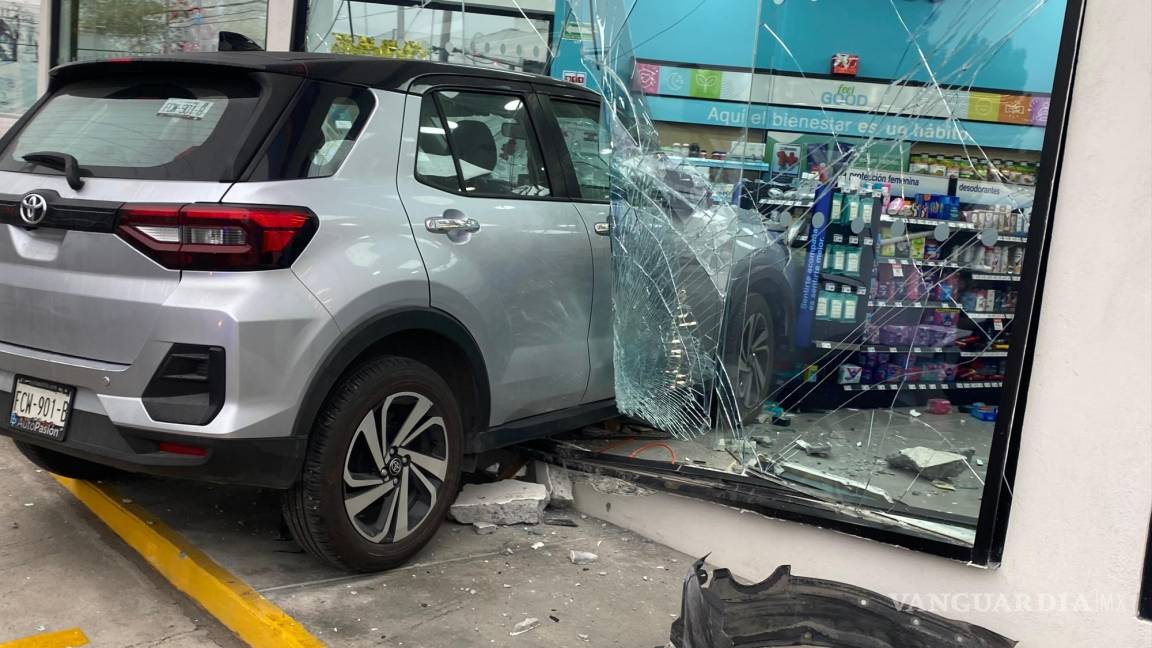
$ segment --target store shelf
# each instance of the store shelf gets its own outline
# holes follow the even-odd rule
[[[856,278],[824,272],[821,272],[821,281],[832,282],[853,287],[854,288],[865,288],[862,278]]]
[[[844,391],[854,391],[858,392],[871,391],[902,391],[906,390],[917,391],[955,390],[960,389],[994,389],[1003,387],[1003,381],[974,381],[970,382],[941,383],[919,382],[864,384],[856,384],[842,385]]]
[[[991,274],[980,271],[974,271],[970,278],[975,281],[992,281],[1015,282],[1019,282],[1021,279],[1021,275],[1012,273],[1004,274]]]
[[[932,267],[961,269],[965,266],[954,262],[933,260],[924,260],[893,257],[880,257],[876,259],[876,263],[895,265]]]
[[[812,207],[815,203],[810,200],[789,199],[781,198],[761,198],[757,204],[763,205],[807,208]]]
[[[1028,239],[1027,236],[1005,235],[998,235],[997,243],[1026,243]]]
[[[1008,356],[1008,350],[985,350],[981,351],[962,351],[960,354],[961,357],[970,358],[1003,358]]]
[[[895,300],[891,301],[869,301],[868,306],[871,308],[912,308],[935,309],[960,309],[959,305],[940,302],[912,300]]]
[[[942,224],[946,225],[951,229],[975,231],[976,227],[975,224],[963,221],[954,221],[938,219],[908,218],[883,214],[880,218],[882,222],[893,222],[902,221],[910,225],[930,226],[935,227]]]
[[[767,163],[751,160],[721,160],[702,158],[668,156],[669,160],[675,163],[680,163],[695,166],[711,168],[734,169],[749,171],[767,172],[771,171],[771,165]]]
[[[957,196],[963,204],[1008,205],[1017,209],[1031,206],[1034,200],[1035,186],[1008,184],[1002,182],[966,179],[958,179],[956,187]],[[848,173],[848,177],[858,177],[865,183],[890,183],[893,195],[902,195],[910,197],[919,194],[947,194],[950,188],[950,181],[948,177],[923,174],[917,174],[878,172],[853,167]]]
[[[861,351],[872,353],[945,353],[957,351],[954,347],[910,346],[897,347],[888,345],[855,343],[828,341],[816,341],[812,343],[816,348],[832,350]]]

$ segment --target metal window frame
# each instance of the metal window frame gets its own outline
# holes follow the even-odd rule
[[[1025,245],[1026,254],[1015,319],[1018,323],[1007,361],[1007,369],[991,446],[974,543],[971,547],[926,538],[849,519],[832,511],[824,510],[751,479],[682,465],[575,451],[570,446],[545,448],[537,445],[531,451],[540,458],[580,470],[617,476],[648,486],[710,501],[726,501],[771,517],[805,523],[980,566],[997,567],[1002,562],[1021,441],[1053,223],[1086,0],[1068,0],[1061,32],[1047,125],[1041,156],[1042,165],[1035,189],[1032,230]]]
[[[417,0],[356,0],[368,4],[387,5],[399,7],[411,7],[495,16],[544,21],[548,23],[547,35],[551,40],[555,26],[555,17],[554,13],[525,10],[523,12],[495,7],[484,6],[470,7],[464,4],[464,11],[461,10],[461,3],[439,0],[428,2]],[[290,51],[306,52],[307,25],[308,19],[308,0],[295,0],[295,5]],[[545,61],[545,70],[550,69],[552,44],[548,42],[548,60]]]

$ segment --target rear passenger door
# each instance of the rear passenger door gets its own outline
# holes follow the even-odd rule
[[[614,398],[612,302],[612,266],[609,228],[610,169],[609,156],[604,153],[610,147],[602,141],[600,126],[600,103],[582,94],[568,94],[562,89],[547,87],[541,89],[543,105],[549,116],[548,124],[555,124],[558,147],[565,158],[567,182],[572,189],[572,202],[591,234],[594,275],[594,295],[589,337],[590,377],[584,401],[591,402]]]
[[[459,319],[475,337],[486,362],[492,397],[491,426],[580,404],[588,383],[588,330],[593,299],[593,274],[589,235],[582,220],[566,199],[558,165],[547,160],[538,139],[539,101],[527,85],[503,83],[496,88],[430,84],[406,100],[398,187],[429,277],[431,305]]]

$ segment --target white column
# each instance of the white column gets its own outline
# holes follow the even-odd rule
[[[292,44],[293,20],[297,3],[307,3],[309,0],[268,0],[266,47],[267,51],[290,51]]]
[[[51,53],[55,40],[54,26],[51,19],[53,3],[60,0],[40,0],[39,15],[37,61],[37,84],[38,94],[43,95],[47,89]]]

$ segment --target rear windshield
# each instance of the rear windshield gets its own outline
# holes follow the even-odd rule
[[[190,80],[139,77],[124,79],[99,79],[74,82],[59,90],[47,101],[8,146],[0,159],[1,170],[40,173],[58,173],[53,169],[25,161],[22,156],[35,152],[69,153],[76,158],[85,176],[117,178],[218,181],[231,172],[246,137],[260,98],[260,85],[242,78]]]

